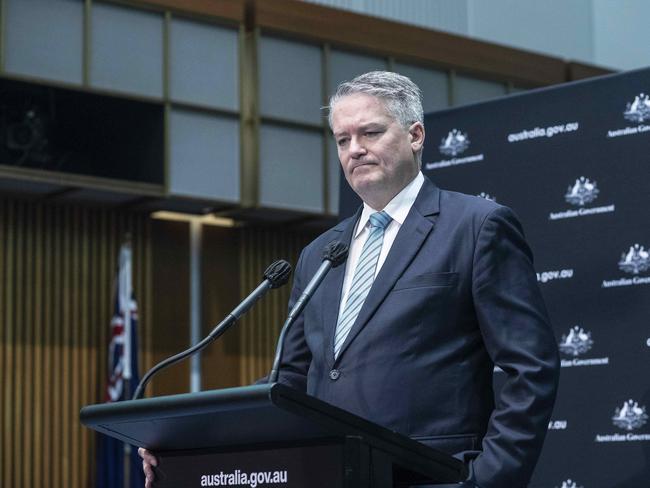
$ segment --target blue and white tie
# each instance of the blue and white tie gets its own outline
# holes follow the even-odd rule
[[[385,228],[389,225],[392,219],[385,211],[370,214],[369,219],[371,229],[368,237],[364,245],[355,269],[353,279],[344,309],[338,321],[334,341],[334,357],[338,357],[339,352],[355,321],[374,281],[376,267],[382,247]]]

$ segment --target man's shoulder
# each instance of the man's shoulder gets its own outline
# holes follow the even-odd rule
[[[499,204],[492,200],[483,197],[471,195],[454,191],[440,189],[440,206],[442,214],[449,213],[459,215],[471,216],[475,218],[483,218],[500,209],[509,210],[507,207]]]
[[[506,227],[516,229],[523,234],[523,227],[517,214],[509,207],[485,198],[452,191],[441,190],[440,201],[440,217],[438,222],[442,228],[448,231],[454,229],[469,232],[476,238],[482,230]]]
[[[414,205],[423,215],[440,213],[441,218],[463,219],[468,217],[481,219],[498,209],[504,207],[491,200],[481,197],[444,189],[437,186],[432,180],[425,176],[425,181]]]

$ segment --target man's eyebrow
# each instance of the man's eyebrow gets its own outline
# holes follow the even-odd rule
[[[379,122],[369,122],[369,123],[361,125],[360,128],[362,130],[372,129],[381,128],[385,128],[386,124]]]
[[[358,127],[358,129],[363,131],[364,130],[381,128],[382,129],[386,127],[388,125],[380,122],[368,122],[370,123],[363,124]],[[332,132],[334,136],[346,135],[349,132],[346,130],[341,130],[343,131],[336,132]]]

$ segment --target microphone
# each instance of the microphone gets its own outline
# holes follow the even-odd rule
[[[279,260],[269,266],[264,273],[264,279],[260,285],[247,297],[221,322],[201,341],[188,349],[166,359],[157,364],[146,373],[138,385],[131,399],[136,400],[141,397],[147,384],[153,375],[160,370],[185,358],[203,349],[209,344],[218,338],[257,302],[261,298],[271,289],[280,287],[287,283],[291,272],[291,266],[287,261]]]
[[[268,382],[272,383],[277,381],[279,373],[279,367],[283,353],[284,339],[289,329],[297,317],[302,311],[329,271],[343,263],[347,259],[348,253],[348,246],[340,241],[332,241],[323,250],[323,259],[322,263],[290,311],[281,331],[278,342],[274,361]]]

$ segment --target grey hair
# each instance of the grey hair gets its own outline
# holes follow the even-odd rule
[[[383,100],[387,110],[405,129],[416,122],[423,123],[424,119],[423,112],[421,91],[417,85],[407,77],[394,72],[382,71],[372,71],[358,76],[351,80],[341,83],[334,94],[330,98],[328,108],[328,121],[331,129],[332,125],[332,111],[335,104],[342,98],[346,96],[361,93],[373,96]]]

